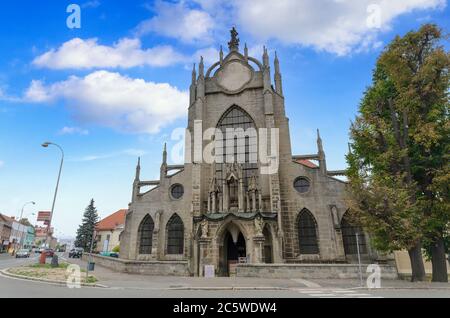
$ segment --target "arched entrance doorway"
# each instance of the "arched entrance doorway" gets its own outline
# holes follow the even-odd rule
[[[233,236],[228,230],[224,236],[223,249],[223,253],[222,272],[224,276],[233,276],[236,271],[236,266],[240,261],[242,262],[246,257],[246,244],[244,236],[241,232],[237,233]]]

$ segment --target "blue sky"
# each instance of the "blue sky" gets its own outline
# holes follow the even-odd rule
[[[50,210],[60,155],[56,148],[43,148],[39,145],[48,139],[64,147],[66,158],[55,213],[54,224],[60,236],[73,236],[91,197],[95,199],[101,217],[128,206],[137,155],[142,157],[142,178],[151,179],[158,177],[163,143],[176,144],[169,138],[175,128],[186,126],[187,99],[192,65],[203,54],[208,65],[217,60],[219,45],[226,47],[230,27],[236,24],[242,44],[247,41],[251,55],[261,59],[263,44],[268,47],[272,62],[275,49],[280,59],[294,154],[312,153],[316,151],[315,129],[320,128],[330,170],[345,168],[349,124],[356,114],[358,103],[371,79],[371,73],[377,57],[385,45],[397,34],[401,35],[428,22],[434,22],[448,32],[450,13],[445,0],[346,0],[281,0],[239,1],[235,0],[135,1],[62,1],[41,0],[37,2],[19,0],[2,3],[0,20],[0,213],[18,216],[23,203],[33,200],[38,204],[26,208],[25,215],[40,210]],[[69,29],[66,24],[68,5],[73,3],[81,6],[81,29]]]

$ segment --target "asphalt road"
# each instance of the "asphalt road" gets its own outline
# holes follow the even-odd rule
[[[168,297],[173,298],[274,298],[280,297],[285,298],[398,298],[450,298],[450,288],[446,289],[384,289],[374,290],[356,289],[324,288],[293,288],[286,290],[188,290],[163,289],[130,287],[120,288],[116,287],[106,288],[81,287],[72,289],[64,286],[11,278],[10,277],[0,276],[0,298],[20,297],[29,298],[39,297],[50,298],[96,298],[100,297],[113,298],[143,298],[147,297],[164,298]],[[16,259],[0,255],[0,269],[2,269],[26,263],[35,262],[37,257],[26,259]]]

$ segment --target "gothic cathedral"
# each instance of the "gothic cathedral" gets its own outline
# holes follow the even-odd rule
[[[147,181],[140,180],[140,161],[137,165],[132,197],[120,243],[120,259],[141,261],[148,264],[166,262],[168,266],[182,267],[190,275],[203,276],[206,265],[214,269],[216,275],[225,276],[232,275],[240,264],[325,263],[354,263],[358,248],[365,260],[374,258],[375,252],[370,249],[367,236],[360,228],[352,226],[346,218],[346,205],[344,199],[346,183],[336,178],[345,171],[327,171],[325,154],[319,132],[317,136],[317,154],[292,155],[288,120],[286,116],[279,60],[275,53],[273,86],[268,51],[264,49],[262,61],[248,55],[247,45],[241,53],[237,31],[233,27],[226,57],[221,49],[218,61],[205,70],[203,60],[192,72],[185,153],[187,159],[183,165],[171,165],[167,163],[167,152],[164,148],[159,180]],[[215,143],[214,155],[217,160],[209,163],[198,156],[208,144],[204,133],[211,128],[223,133],[211,138]],[[263,135],[269,139],[265,152],[269,154],[275,143],[276,154],[263,162],[257,148]],[[230,144],[224,137],[228,131],[247,131],[252,129],[258,133],[254,134],[234,134]],[[276,169],[267,169],[271,161],[276,161]],[[226,160],[231,152],[233,161]],[[147,191],[142,190],[149,186],[153,187]]]

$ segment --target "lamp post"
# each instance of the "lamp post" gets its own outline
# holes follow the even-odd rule
[[[52,142],[43,142],[42,147],[46,148],[50,145],[56,146],[61,152],[61,159],[58,176],[52,204],[51,213],[49,223],[47,229],[47,237],[48,247],[50,248],[49,234],[53,217],[54,210],[59,184],[62,169],[64,158],[64,153],[63,149],[59,145]]]
[[[21,212],[18,223],[19,223],[19,231],[20,235],[19,242],[19,249],[22,249],[23,245],[23,231],[20,230],[22,218],[25,206],[29,204],[31,204],[35,205],[35,202],[33,201],[28,201],[30,202],[26,202],[22,207]]]

